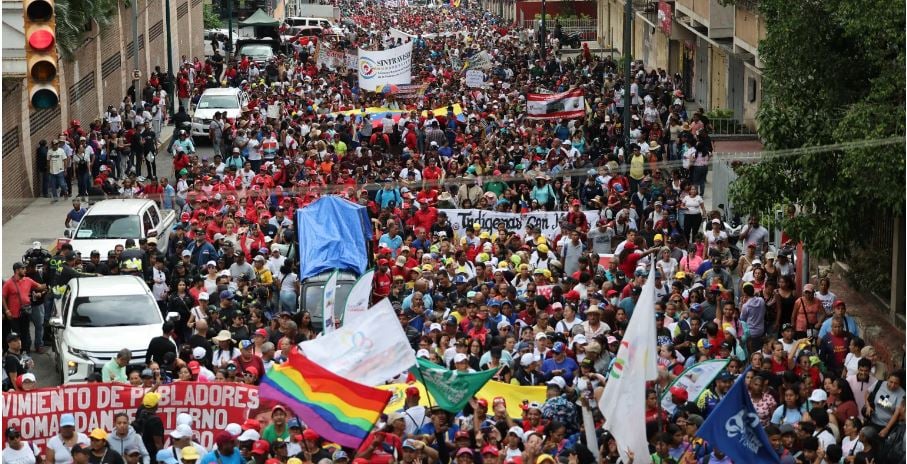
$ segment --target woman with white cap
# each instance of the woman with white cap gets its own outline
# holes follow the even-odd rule
[[[70,413],[61,414],[59,421],[59,432],[48,441],[45,450],[46,463],[51,464],[67,464],[72,462],[71,450],[76,444],[81,444],[87,447],[90,443],[88,436],[83,433],[76,431],[76,423],[74,415]]]

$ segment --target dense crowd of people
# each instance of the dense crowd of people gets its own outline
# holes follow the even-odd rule
[[[356,69],[318,67],[315,42],[296,43],[292,53],[259,66],[247,57],[186,62],[173,80],[181,108],[173,121],[186,121],[186,110],[207,87],[238,86],[251,94],[248,107],[237,120],[216,115],[209,128],[213,157],[198,156],[190,135],[178,132],[166,150],[173,155],[174,182],[154,176],[166,92],[155,82],[83,130],[77,122],[47,149],[50,196],[75,192],[65,175],[71,171],[80,196],[149,197],[180,216],[164,250],[155,238],[127,242],[107,255],[80,256],[65,244],[52,255],[35,245],[4,284],[4,390],[28,391],[37,387],[29,352],[44,350],[43,326],[53,307],[53,288],[79,276],[133,274],[144,277],[167,319],[142,361],[125,349],[87,381],[125,383],[149,389],[134,423],[118,416],[115,430],[77,430],[70,414],[60,417],[60,433],[42,452],[21,441],[19,429],[6,429],[3,462],[109,463],[290,464],[333,462],[581,463],[622,461],[597,405],[641,289],[654,265],[659,376],[646,393],[645,421],[654,463],[730,463],[718,443],[704,443],[695,433],[741,373],[760,419],[782,463],[882,463],[903,460],[904,371],[885,369],[825,277],[797,288],[790,252],[769,246],[769,231],[752,216],[738,239],[727,234],[720,212],[707,211],[702,195],[713,149],[704,112],[686,113],[681,78],[634,62],[631,76],[623,76],[615,62],[584,49],[567,54],[553,30],[543,53],[533,31],[516,29],[476,7],[400,7],[341,1],[343,34],[321,37],[337,49],[383,49],[413,40],[413,84],[425,84],[425,91],[407,97],[359,89]],[[271,424],[233,424],[217,435],[213,451],[194,443],[192,418],[184,418],[169,432],[155,414],[157,385],[173,382],[241,382],[253,385],[295,345],[322,332],[299,302],[295,211],[326,194],[337,194],[366,207],[375,229],[373,302],[389,298],[416,355],[461,372],[496,369],[495,381],[548,387],[545,403],[525,402],[522,417],[510,418],[502,398],[476,398],[458,413],[420,407],[418,388],[407,389],[407,407],[383,419],[359,450],[334,448],[279,406],[270,413]],[[565,213],[559,234],[454,226],[444,210],[454,208],[508,212],[561,211]],[[537,120],[526,117],[526,94],[574,90],[583,88],[588,114],[573,120]],[[730,359],[726,369],[700,398],[668,385],[687,367],[708,359]],[[485,88],[468,88],[457,64],[482,51],[494,57]],[[590,449],[580,413],[583,407],[593,412],[599,449]],[[662,392],[677,406],[671,415],[661,408]],[[76,201],[68,221],[78,222],[85,209]],[[393,109],[373,120],[366,107]],[[407,39],[390,37],[391,27],[413,35]],[[623,112],[631,112],[631,127],[622,126]],[[445,116],[420,111],[448,107]]]

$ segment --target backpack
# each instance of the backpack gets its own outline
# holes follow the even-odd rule
[[[145,408],[140,406],[140,407],[135,416],[133,423],[131,424],[133,428],[137,434],[141,435],[144,431],[148,416],[145,412]]]

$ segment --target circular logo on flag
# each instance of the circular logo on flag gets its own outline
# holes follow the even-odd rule
[[[379,67],[375,61],[367,57],[363,57],[359,59],[358,67],[359,75],[364,78],[369,79],[375,77],[377,74]]]

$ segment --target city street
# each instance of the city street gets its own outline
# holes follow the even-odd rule
[[[63,237],[64,223],[65,218],[72,205],[70,201],[60,201],[53,204],[50,199],[37,199],[15,217],[3,224],[2,243],[2,267],[4,275],[9,275],[14,263],[21,260],[24,252],[31,247],[33,242],[39,241],[45,249],[51,247],[57,239]],[[59,379],[54,366],[54,353],[49,349],[45,354],[32,354],[35,361],[35,372],[39,386],[45,387],[59,385]],[[164,155],[158,158],[158,174],[173,179],[172,156]],[[211,145],[206,141],[197,145],[197,153],[210,156],[214,153]],[[162,146],[159,152],[164,153],[166,143],[173,131],[173,127],[166,127],[162,132]]]
[[[15,63],[4,60],[4,104],[22,117],[4,118],[2,258],[5,331],[25,323],[42,292],[18,263],[34,241],[57,255],[45,265],[62,300],[61,350],[26,356],[17,337],[5,334],[4,379],[5,463],[81,462],[68,431],[90,435],[89,461],[230,464],[249,459],[268,464],[553,464],[817,462],[902,463],[905,431],[904,278],[904,54],[879,45],[904,42],[903,10],[882,1],[866,10],[832,2],[675,2],[453,0],[257,1],[139,9],[134,2],[91,38],[68,31],[53,50],[35,48],[83,12],[75,3],[41,18],[26,8],[22,37],[8,32],[24,12],[4,4],[5,34],[20,39],[28,67],[38,52],[61,55],[63,70],[40,84],[34,71],[7,76]],[[30,174],[76,177],[78,191],[94,195],[62,250],[57,248],[72,201],[35,198]],[[176,158],[166,151],[174,127],[159,127],[174,100],[193,106],[176,118],[212,140],[195,140],[195,157],[180,139]],[[112,161],[128,154],[154,164],[173,189],[124,175]],[[236,27],[236,47],[224,47],[223,27]],[[841,79],[791,79],[826,75],[829,68]],[[223,164],[208,163],[217,148]]]

